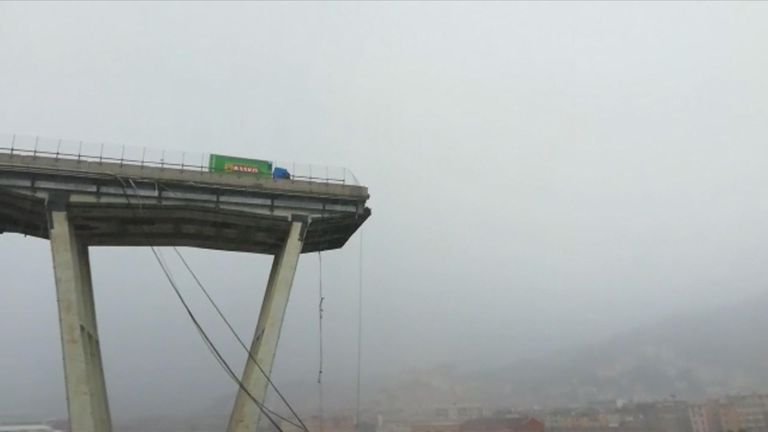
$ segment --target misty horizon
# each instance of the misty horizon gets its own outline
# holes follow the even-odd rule
[[[361,244],[363,287],[362,400],[371,404],[383,387],[411,371],[449,365],[468,375],[504,370],[518,362],[582,348],[666,322],[755,302],[768,294],[768,201],[762,197],[768,174],[766,124],[768,12],[766,4],[600,3],[335,3],[115,4],[1,3],[0,12],[0,132],[204,153],[212,152],[348,168],[370,192],[371,217],[343,248],[323,253],[324,326],[324,384],[339,410],[353,403],[357,357],[357,297]],[[146,247],[92,247],[91,255],[94,289],[111,410],[115,419],[156,415],[183,416],[206,408],[227,416],[237,389],[208,353]],[[0,305],[0,415],[67,416],[54,279],[49,242],[8,233],[0,235],[2,298]],[[273,379],[288,388],[307,416],[314,414],[318,371],[318,256],[314,253],[301,255],[278,350]],[[252,339],[271,263],[270,256],[185,248],[181,249],[244,341]],[[195,312],[238,374],[247,357],[166,248],[165,254]]]

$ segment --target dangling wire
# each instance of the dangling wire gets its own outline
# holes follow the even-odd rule
[[[253,394],[248,390],[240,380],[202,327],[183,296],[173,277],[171,272],[164,258],[159,250],[153,246],[149,247],[174,292],[190,318],[206,346],[219,364],[229,377],[238,384],[239,388],[247,395],[278,432],[284,432],[273,416],[297,427],[307,432],[306,427],[297,415],[300,425],[293,422],[270,409],[262,402],[255,398]],[[115,176],[122,186],[122,192],[128,204],[132,204],[127,192],[127,186],[124,180],[120,176],[116,175]],[[138,214],[143,214],[143,208],[141,200],[138,193],[138,188],[130,177],[128,180],[137,194]],[[146,239],[149,239],[149,234],[146,230],[142,228],[143,233]]]
[[[360,407],[361,387],[362,341],[362,334],[363,314],[362,310],[363,306],[363,231],[361,227],[360,232],[359,257],[359,263],[358,273],[359,277],[358,284],[358,324],[357,357],[356,399],[356,427],[358,432],[360,431]]]
[[[319,269],[318,273],[319,277],[318,282],[319,293],[318,310],[318,314],[319,322],[318,326],[319,330],[319,364],[317,381],[318,385],[318,408],[319,426],[320,432],[324,432],[324,416],[323,393],[322,375],[323,373],[323,361],[324,357],[323,352],[323,305],[324,301],[323,288],[323,272],[322,253],[318,251],[318,263]]]
[[[298,423],[291,421],[276,413],[270,410],[275,416],[300,429],[305,432],[309,432],[308,429],[301,418],[279,389],[271,379],[269,374],[263,369],[230,322],[213,299],[210,294],[177,247],[173,246],[172,248],[182,263],[194,280],[204,295],[248,356],[250,360],[257,368]],[[259,333],[255,335],[254,339],[258,341],[263,333],[263,329]],[[168,188],[160,184],[157,186],[171,192]],[[138,191],[134,184],[134,191]]]
[[[267,382],[285,405],[298,423],[298,424],[279,415],[274,413],[277,417],[298,428],[305,432],[309,432],[306,426],[301,418],[279,389],[271,379],[269,375],[256,360],[254,356],[247,347],[232,325],[222,312],[198,277],[179,250],[173,245],[173,249],[182,263],[186,268],[212,306],[229,329],[232,334],[247,354],[249,358],[265,378]],[[263,329],[253,337],[257,341],[262,337]]]

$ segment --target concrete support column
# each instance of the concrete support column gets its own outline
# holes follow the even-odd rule
[[[70,426],[72,432],[108,432],[112,430],[99,343],[87,245],[81,244],[78,240],[65,209],[52,209],[49,216],[50,238],[56,285]]]
[[[303,245],[302,232],[304,224],[300,222],[293,222],[287,239],[281,251],[274,259],[250,352],[267,375],[271,373],[272,367],[283,321],[300,253]],[[261,411],[244,390],[240,389],[237,395],[234,408],[227,428],[227,432],[255,432],[261,417]],[[268,380],[249,357],[242,378],[244,386],[256,400],[263,403],[268,389]]]

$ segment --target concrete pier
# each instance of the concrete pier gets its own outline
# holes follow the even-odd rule
[[[250,352],[267,374],[271,372],[294,276],[300,254],[341,248],[370,215],[367,187],[342,184],[259,178],[246,175],[201,172],[113,163],[0,153],[0,233],[16,233],[50,240],[58,304],[67,399],[72,432],[112,432],[111,420],[100,348],[88,250],[96,246],[185,246],[273,255],[274,259]],[[245,391],[239,389],[227,432],[255,432],[262,414]],[[242,376],[244,385],[255,399],[263,403],[268,387],[268,380],[249,358]]]
[[[54,268],[67,398],[70,422],[72,431],[83,432],[111,432],[111,422],[102,363],[91,279],[88,247],[79,241],[65,209],[60,207],[50,209],[50,241]]]
[[[303,241],[302,236],[306,226],[300,222],[294,222],[291,227],[288,237],[282,250],[274,258],[250,352],[251,357],[257,360],[260,369],[249,357],[241,380],[250,395],[241,389],[238,392],[227,430],[229,432],[255,432],[261,417],[261,411],[251,399],[253,397],[259,401],[264,401],[268,390],[268,382],[265,374],[271,374],[279,338]]]

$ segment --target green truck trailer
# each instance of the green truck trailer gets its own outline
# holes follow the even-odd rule
[[[238,173],[262,177],[271,178],[273,174],[273,169],[272,162],[263,160],[243,158],[216,154],[211,154],[209,158],[209,172],[219,172]]]

